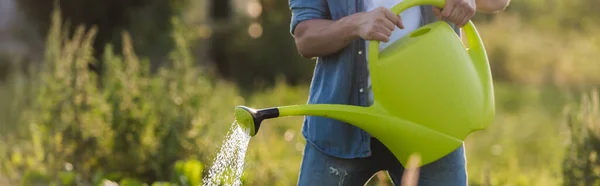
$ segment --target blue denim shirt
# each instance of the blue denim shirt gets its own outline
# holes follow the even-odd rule
[[[367,87],[369,75],[365,53],[366,48],[364,40],[358,39],[351,42],[345,47],[336,53],[326,56],[317,57],[312,81],[310,86],[308,104],[341,104],[363,106],[369,106]],[[302,128],[302,133],[308,143],[315,145],[318,149],[327,154],[341,158],[354,158],[367,157],[371,155],[370,144],[371,136],[360,128],[334,119],[314,116],[306,116]],[[363,11],[363,0],[289,0],[289,4],[292,15],[290,29],[292,36],[297,25],[303,21],[313,19],[325,19],[336,20],[355,13]],[[422,25],[436,21],[430,6],[421,6],[422,18]],[[457,33],[461,33],[455,25],[451,24]]]

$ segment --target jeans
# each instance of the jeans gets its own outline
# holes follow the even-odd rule
[[[376,172],[386,169],[394,185],[400,185],[404,169],[403,167],[390,151],[380,142],[374,138],[371,139],[372,156],[366,158],[348,159],[337,158],[323,153],[317,149],[310,143],[306,144],[298,181],[298,186],[332,186],[336,185],[341,186],[361,186],[366,184]],[[420,167],[418,185],[421,186],[436,186],[440,185],[449,186],[467,186],[467,180],[466,160],[464,150],[464,146],[461,147],[444,157],[430,164]]]

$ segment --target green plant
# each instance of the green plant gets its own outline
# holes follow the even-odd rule
[[[187,161],[177,161],[175,164],[173,175],[172,182],[177,183],[182,186],[196,186],[201,184],[202,182],[202,174],[204,167],[204,166],[200,161],[196,160],[189,160]]]
[[[56,10],[52,17],[53,23],[47,38],[44,65],[38,72],[40,78],[33,81],[39,89],[33,96],[33,105],[24,109],[20,123],[25,126],[27,133],[14,136],[19,146],[0,146],[2,160],[11,158],[10,162],[2,162],[2,172],[31,172],[24,177],[17,175],[11,178],[26,183],[30,180],[39,180],[51,183],[71,183],[74,175],[84,183],[98,183],[105,179],[132,183],[131,178],[144,183],[149,183],[159,180],[168,180],[171,176],[163,173],[172,171],[175,162],[179,159],[204,157],[199,149],[209,149],[210,143],[199,143],[199,136],[206,126],[201,115],[203,104],[210,103],[213,94],[224,96],[223,88],[213,88],[213,83],[201,73],[200,68],[194,67],[187,40],[190,36],[175,17],[172,24],[178,29],[171,34],[178,47],[169,55],[172,61],[160,69],[158,74],[151,74],[147,59],[141,59],[135,53],[130,36],[127,32],[122,33],[123,43],[122,56],[114,53],[111,45],[107,46],[103,58],[107,69],[101,79],[87,68],[98,61],[93,54],[93,45],[96,28],[79,26],[74,33],[70,33],[62,21],[60,10]],[[190,177],[191,182],[198,182],[202,169],[192,168],[197,177]],[[43,175],[50,179],[40,179],[35,175]],[[66,174],[60,170],[74,171]],[[225,82],[220,86],[228,86]],[[227,90],[236,90],[228,87]]]
[[[105,33],[102,27],[86,26],[65,23],[62,16],[55,13],[46,40],[45,59],[40,67],[36,66],[28,73],[7,69],[0,70],[7,73],[6,79],[0,83],[0,185],[102,185],[107,182],[124,183],[129,180],[155,186],[184,184],[174,180],[177,164],[184,165],[191,161],[195,162],[186,176],[195,181],[204,176],[233,120],[234,105],[251,105],[265,107],[306,103],[309,84],[290,85],[296,80],[278,79],[273,86],[265,88],[252,86],[256,91],[240,93],[239,87],[218,77],[207,75],[206,69],[195,65],[195,36],[207,37],[211,34],[194,32],[197,26],[175,18],[167,17],[174,31],[168,33],[174,48],[155,53],[165,61],[158,69],[149,70],[150,56],[140,54],[144,49],[136,46],[154,47],[143,39],[156,36],[150,28],[161,24],[145,16],[149,13],[135,13],[146,21],[136,27],[145,33],[113,31],[109,34],[122,42],[107,45],[99,44],[93,33]],[[579,129],[594,122],[583,118],[598,117],[590,106],[593,99],[589,98],[586,104],[572,105],[567,115],[574,132],[571,137],[579,140],[564,141],[562,135],[566,130],[560,126],[560,110],[571,93],[600,84],[597,59],[600,40],[594,34],[598,29],[585,32],[570,27],[578,25],[577,21],[569,22],[569,27],[560,27],[561,34],[533,23],[537,22],[564,26],[547,17],[558,17],[576,9],[561,10],[556,1],[548,1],[550,8],[538,5],[546,1],[535,0],[531,1],[514,1],[509,11],[516,14],[498,14],[490,17],[491,22],[476,23],[488,49],[496,80],[497,120],[487,130],[478,132],[466,142],[470,185],[559,185],[565,177],[565,183],[583,182],[596,179],[592,168],[597,167],[594,153],[597,136],[588,130],[586,136]],[[243,81],[254,82],[258,72],[246,69],[270,69],[272,63],[280,68],[261,75],[267,79],[283,73],[305,78],[309,64],[281,65],[289,61],[302,61],[293,50],[293,42],[287,33],[285,3],[263,0],[264,13],[259,19],[264,31],[262,37],[252,40],[247,34],[247,25],[239,24],[236,36],[226,35],[222,36],[235,38],[224,44],[226,55],[238,55],[239,61],[230,61],[231,67],[243,69],[245,74],[233,74]],[[291,117],[266,122],[259,135],[250,140],[243,177],[244,185],[295,185],[305,143],[301,131],[303,117]],[[83,70],[82,65],[104,63],[102,76]],[[559,19],[571,20],[585,16],[588,21],[596,15],[588,15],[589,9]],[[563,3],[592,8],[596,0]],[[91,43],[104,48],[104,53],[89,53]],[[273,56],[269,55],[282,46],[292,46]],[[186,14],[202,15],[204,11],[201,6],[196,6],[199,12]],[[20,59],[5,58],[16,65]],[[197,174],[199,164],[207,165]],[[152,42],[167,38],[162,35]]]
[[[563,167],[564,185],[596,185],[600,184],[600,161],[598,158],[600,151],[600,105],[598,92],[595,89],[588,94],[584,95],[581,101],[578,105],[570,107],[566,110],[566,122],[569,128],[571,138],[566,155],[563,161]]]

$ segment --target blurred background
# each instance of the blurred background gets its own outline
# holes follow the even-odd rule
[[[0,0],[0,185],[200,185],[233,121],[233,110],[236,105],[251,105],[256,108],[305,103],[315,60],[302,58],[297,52],[289,31],[290,13],[287,1],[265,0],[60,0]],[[470,185],[600,185],[600,106],[596,89],[600,84],[600,11],[600,0],[528,0],[511,2],[505,12],[492,15],[478,14],[473,20],[485,42],[490,59],[495,83],[497,114],[495,122],[486,130],[474,133],[466,141]],[[246,185],[295,185],[305,142],[300,132],[302,116],[270,121],[250,142],[242,182]],[[392,185],[381,171],[370,181],[369,185]]]

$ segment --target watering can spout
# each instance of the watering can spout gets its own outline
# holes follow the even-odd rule
[[[381,114],[376,113],[366,107],[330,104],[310,104],[306,105],[298,105],[286,106],[262,109],[255,109],[244,106],[238,106],[235,110],[235,120],[251,137],[257,134],[262,122],[267,119],[289,116],[318,116],[336,119],[342,121],[364,123],[372,119],[381,115]],[[358,127],[363,127],[362,125]]]
[[[255,136],[259,129],[263,120],[273,118],[279,117],[279,110],[276,108],[271,108],[258,110],[244,106],[238,106],[235,110],[235,121],[247,134],[251,136]]]
[[[298,105],[277,107],[257,110],[244,106],[237,106],[235,113],[235,117],[238,124],[251,136],[256,135],[261,125],[262,121],[268,119],[289,116],[317,116],[331,118],[346,122],[362,129],[383,143],[396,157],[402,164],[406,165],[410,155],[416,154],[421,157],[420,165],[428,164],[436,160],[453,151],[462,145],[461,137],[452,136],[391,115],[376,105],[369,107],[329,104],[308,104],[306,105]]]

